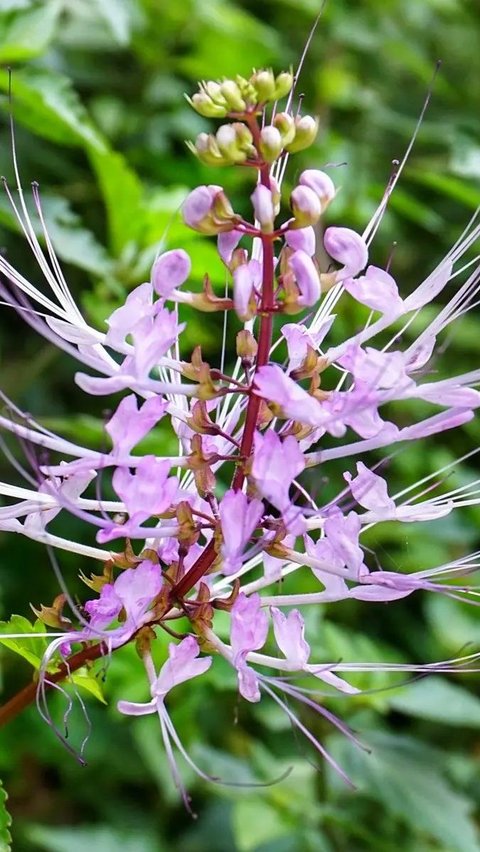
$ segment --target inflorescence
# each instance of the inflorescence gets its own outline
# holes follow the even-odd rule
[[[173,776],[187,803],[173,749],[193,765],[167,711],[167,693],[181,682],[203,675],[220,655],[236,670],[240,695],[251,703],[268,694],[327,760],[333,760],[291,708],[300,701],[353,739],[353,735],[304,684],[304,677],[334,692],[357,693],[347,674],[364,670],[448,671],[465,664],[464,658],[422,666],[311,661],[302,609],[353,598],[368,606],[398,600],[423,589],[475,601],[476,594],[467,577],[480,564],[476,552],[451,563],[409,573],[384,569],[362,547],[362,532],[386,521],[402,524],[442,519],[457,507],[478,501],[476,483],[447,492],[412,482],[396,495],[367,453],[462,427],[480,404],[480,369],[438,380],[428,372],[440,333],[474,305],[480,281],[478,259],[461,264],[480,232],[474,219],[440,264],[405,298],[388,270],[369,264],[370,247],[397,179],[393,180],[363,235],[341,226],[321,228],[322,216],[337,194],[332,177],[318,169],[303,170],[284,207],[281,188],[288,157],[314,143],[319,121],[293,111],[293,74],[262,70],[245,79],[203,82],[189,102],[200,115],[223,121],[214,134],[201,133],[189,147],[204,164],[249,168],[254,174],[250,219],[238,214],[221,185],[198,186],[185,199],[182,218],[191,229],[215,238],[231,286],[220,294],[207,275],[200,293],[188,290],[191,260],[181,247],[162,253],[153,264],[151,279],[132,290],[101,332],[87,324],[73,300],[46,232],[44,252],[35,235],[17,174],[18,202],[6,187],[11,203],[51,292],[47,295],[0,257],[0,269],[9,286],[1,285],[2,298],[17,307],[29,325],[84,366],[74,379],[82,391],[95,396],[122,395],[106,427],[112,449],[102,452],[68,442],[21,413],[9,400],[0,424],[5,430],[59,458],[42,465],[39,488],[0,484],[0,492],[12,500],[0,510],[0,529],[20,534],[60,550],[71,550],[104,567],[86,580],[91,596],[80,610],[65,592],[37,615],[59,635],[52,639],[40,671],[36,701],[48,720],[47,691],[89,660],[110,656],[119,647],[135,641],[147,675],[145,704],[120,701],[117,710],[128,715],[157,714]],[[228,312],[230,327],[236,326],[236,362],[230,374],[205,362],[200,346],[181,358],[183,303],[204,312]],[[367,324],[334,346],[328,343],[336,311],[349,298],[371,310]],[[173,456],[137,455],[134,447],[162,421],[168,421],[179,443]],[[67,540],[48,530],[61,510],[81,518],[94,532],[91,544]],[[335,497],[323,502],[309,493],[310,469],[333,477],[342,458],[346,466]],[[453,281],[452,293],[413,341],[402,348],[402,331]],[[432,409],[418,422],[389,419],[404,400],[421,400]],[[313,592],[283,591],[281,579],[312,574]],[[158,671],[151,655],[154,643],[166,643],[166,631],[179,638],[169,643],[167,661]],[[230,617],[229,639],[216,633],[216,615],[221,611]],[[117,500],[102,499],[99,476],[114,490]],[[320,250],[331,259],[322,271],[316,250],[320,233]],[[180,636],[173,629],[182,617],[189,624]],[[43,224],[40,196],[34,187],[34,203]],[[432,486],[442,480],[442,470],[429,478]],[[67,601],[73,622],[63,614]]]

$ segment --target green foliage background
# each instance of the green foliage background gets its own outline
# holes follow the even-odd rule
[[[155,718],[121,719],[114,709],[117,698],[144,699],[144,679],[132,648],[118,653],[103,685],[107,706],[92,700],[87,705],[93,728],[84,769],[65,752],[32,707],[0,733],[0,774],[8,791],[15,851],[161,852],[172,847],[185,852],[343,852],[347,850],[470,852],[478,851],[480,694],[478,676],[435,677],[393,689],[390,679],[364,675],[359,682],[370,694],[326,703],[358,730],[371,753],[359,751],[317,719],[306,719],[350,774],[358,789],[353,792],[314,758],[272,706],[238,706],[232,674],[216,666],[209,677],[175,690],[172,715],[189,749],[208,771],[239,783],[261,784],[293,768],[288,778],[274,786],[213,788],[184,772],[199,819],[186,816],[170,780]],[[0,0],[0,64],[13,67],[13,102],[19,163],[25,184],[38,179],[50,232],[74,291],[90,319],[101,323],[132,287],[144,280],[159,245],[183,246],[192,254],[195,279],[221,272],[212,243],[186,231],[177,213],[186,191],[201,182],[223,183],[236,200],[249,185],[246,173],[205,169],[188,154],[183,142],[208,126],[182,99],[198,79],[242,73],[271,63],[277,71],[296,63],[319,6],[318,0],[237,0]],[[478,117],[480,11],[467,0],[329,0],[311,47],[302,78],[306,109],[321,116],[321,134],[303,164],[348,163],[337,171],[342,190],[329,213],[329,221],[361,229],[377,204],[391,171],[391,162],[404,154],[439,57],[444,63],[416,145],[375,245],[373,261],[384,265],[395,241],[394,270],[406,293],[446,251],[480,202],[480,125]],[[480,643],[480,614],[449,599],[419,597],[382,608],[351,602],[311,615],[310,634],[317,659],[438,660]],[[86,399],[72,384],[74,365],[30,333],[6,308],[0,324],[1,387],[24,408],[77,441],[102,446],[103,420],[99,401]],[[369,540],[384,565],[424,566],[453,558],[478,546],[479,510],[471,509],[438,525],[400,533],[387,526]],[[48,559],[40,546],[0,533],[0,614],[31,617],[27,601],[49,603],[57,590]],[[391,476],[398,482],[425,475],[479,442],[479,427],[471,424],[460,437],[415,448],[393,459]],[[20,238],[6,198],[0,197],[0,243],[11,259],[38,284],[39,275]],[[461,369],[477,366],[480,349],[476,318],[471,316],[449,341],[449,358]],[[2,693],[5,699],[29,679],[37,645],[22,659],[6,647],[1,658]],[[185,346],[201,342],[209,359],[218,351],[219,319],[190,316]],[[8,112],[8,75],[0,71],[1,171],[12,181]],[[66,553],[60,564],[73,590],[83,595],[77,572],[88,567]],[[9,849],[8,822],[0,787],[0,850]],[[449,480],[452,487],[476,475],[473,468],[463,464]],[[81,741],[83,719],[77,713],[70,724],[71,741]],[[1,478],[12,479],[7,462],[1,462]],[[356,322],[350,313],[339,324]]]

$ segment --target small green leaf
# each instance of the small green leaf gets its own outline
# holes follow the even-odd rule
[[[107,704],[100,682],[93,672],[86,668],[82,668],[71,675],[70,681],[96,698],[103,704]]]
[[[11,848],[11,836],[9,830],[11,823],[11,819],[6,808],[7,793],[4,789],[1,780],[0,782],[0,852],[10,852]]]
[[[43,623],[38,620],[33,624],[24,617],[19,615],[13,615],[8,622],[4,621],[0,621],[0,643],[25,659],[37,670],[40,666],[43,655],[47,647],[47,639],[42,635],[45,631],[45,627]],[[8,635],[23,634],[29,634],[34,633],[38,634],[38,639],[32,636],[8,638]]]

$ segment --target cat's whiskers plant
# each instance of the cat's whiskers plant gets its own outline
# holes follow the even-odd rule
[[[354,740],[348,728],[324,706],[322,688],[351,697],[361,691],[346,679],[358,671],[422,673],[476,669],[479,653],[429,664],[312,662],[301,608],[354,599],[366,606],[396,601],[422,589],[478,602],[469,577],[480,565],[478,552],[426,570],[383,570],[380,559],[361,544],[364,531],[384,522],[409,523],[440,520],[457,508],[480,503],[478,480],[446,490],[443,486],[454,462],[393,494],[382,467],[365,455],[373,450],[423,440],[469,422],[480,403],[480,370],[436,380],[427,375],[439,333],[476,305],[480,279],[479,257],[461,263],[480,235],[476,216],[451,250],[409,296],[401,296],[391,271],[368,263],[370,247],[404,163],[398,169],[363,235],[341,226],[327,227],[322,246],[331,261],[326,271],[318,266],[316,229],[337,191],[331,175],[313,168],[303,171],[289,197],[290,213],[282,217],[282,181],[288,157],[314,143],[319,121],[293,110],[293,73],[264,70],[230,80],[203,82],[189,101],[197,113],[223,122],[214,134],[201,133],[188,147],[206,165],[253,169],[251,220],[242,218],[220,185],[199,186],[190,193],[183,204],[184,223],[199,233],[215,238],[231,287],[219,294],[206,275],[201,293],[187,289],[192,263],[182,247],[162,253],[154,262],[150,281],[138,285],[107,321],[107,331],[95,330],[83,319],[67,287],[46,228],[37,185],[32,191],[47,249],[43,252],[26,208],[14,155],[19,203],[4,183],[9,200],[53,296],[47,296],[0,257],[0,270],[13,289],[2,286],[1,295],[38,331],[88,369],[75,375],[77,385],[92,396],[124,394],[105,427],[113,448],[106,452],[79,446],[45,429],[7,400],[0,426],[21,439],[61,457],[43,462],[39,489],[0,484],[0,493],[13,502],[0,509],[0,528],[103,563],[103,573],[84,578],[92,593],[80,612],[67,593],[37,614],[56,634],[44,657],[38,681],[0,709],[0,721],[5,722],[35,697],[48,722],[47,692],[90,661],[109,656],[126,643],[135,642],[147,672],[146,703],[119,701],[117,710],[130,716],[156,712],[173,777],[188,805],[173,749],[202,777],[214,781],[187,754],[167,712],[166,697],[177,684],[205,674],[220,656],[236,670],[241,697],[255,703],[266,693],[321,755],[344,773],[295,713],[289,700],[300,702]],[[218,370],[204,360],[200,346],[182,359],[183,303],[206,313],[223,312],[236,331],[236,364],[229,375],[223,352]],[[342,301],[350,298],[371,310],[364,326],[339,343],[327,342]],[[135,455],[135,446],[168,417],[178,440],[178,455]],[[50,533],[47,526],[63,509],[94,527],[93,544],[77,543]],[[404,330],[453,280],[454,294],[411,344],[398,349]],[[433,407],[433,413],[401,426],[379,413],[383,405],[419,399]],[[309,470],[321,466],[321,474],[334,479],[341,458],[350,459],[334,498],[310,491]],[[100,472],[111,484],[118,500],[82,496]],[[166,632],[178,639],[169,644],[167,660],[158,672],[151,654],[157,643],[165,644]],[[230,641],[215,627],[219,610],[230,619]],[[311,575],[311,591],[293,590],[292,577]],[[68,622],[62,612],[67,599],[75,622]],[[187,621],[182,633],[174,627],[180,616]],[[276,360],[279,347],[287,352],[286,361]],[[279,333],[275,339],[273,317],[278,317]],[[289,577],[287,591],[278,582]],[[302,686],[308,676],[315,687]]]

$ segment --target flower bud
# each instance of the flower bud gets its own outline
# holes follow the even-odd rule
[[[220,232],[234,229],[238,219],[227,197],[220,186],[211,185],[207,186],[199,186],[188,195],[182,207],[182,213],[185,224],[195,230],[208,235],[220,234]]]
[[[270,125],[264,127],[260,132],[259,150],[265,162],[272,163],[278,158],[283,149],[282,137],[279,131],[276,127]]]
[[[315,140],[318,130],[319,124],[319,120],[307,115],[305,116],[295,118],[295,136],[293,141],[289,144],[284,146],[289,153],[295,153],[309,147]]]
[[[330,202],[335,196],[336,190],[332,180],[327,174],[322,171],[313,169],[309,169],[302,172],[299,179],[299,183],[312,189],[317,195],[320,201],[322,214]]]
[[[157,258],[152,268],[151,277],[152,284],[156,292],[161,296],[165,298],[169,296],[174,290],[182,285],[187,279],[190,274],[191,268],[191,262],[187,253],[181,249],[175,249],[164,253]]]
[[[286,96],[291,90],[294,81],[294,77],[292,72],[281,72],[276,78],[275,82],[275,86],[274,99],[278,100]]]
[[[256,219],[260,223],[261,229],[263,233],[272,233],[274,229],[274,223],[275,215],[272,194],[271,190],[261,184],[257,184],[255,189],[251,196],[253,206]]]
[[[247,159],[247,155],[245,151],[241,149],[238,143],[238,138],[234,124],[225,124],[220,127],[216,134],[216,142],[219,150],[225,161],[232,163],[242,162]]]
[[[265,70],[261,70],[252,75],[250,82],[255,90],[257,98],[257,103],[268,102],[275,99],[276,83],[272,69],[267,69]]]
[[[224,96],[222,95],[221,86],[219,82],[213,81],[208,81],[201,84],[201,90],[206,93],[215,104],[225,107],[226,103]]]
[[[206,92],[202,91],[202,92],[194,94],[192,98],[187,97],[188,101],[195,111],[201,115],[208,118],[222,117],[226,116],[227,112],[226,105],[222,106],[213,102]]]
[[[290,204],[292,212],[295,218],[294,222],[290,224],[290,228],[294,229],[314,225],[319,219],[321,215],[321,207],[319,199],[316,193],[310,187],[298,185],[292,192],[290,198]]]
[[[272,177],[270,177],[270,187],[272,195],[272,199],[274,211],[274,215],[276,216],[280,213],[281,199],[281,193],[279,185],[277,181]]]
[[[252,272],[247,263],[237,267],[233,273],[233,297],[234,307],[237,314],[243,322],[253,317],[255,313],[254,288],[254,281]]]
[[[194,144],[187,141],[187,146],[194,155],[202,162],[207,165],[218,166],[224,165],[225,161],[220,151],[214,135],[203,132],[198,135]]]
[[[243,329],[237,333],[236,340],[236,350],[237,356],[241,359],[243,364],[250,367],[254,365],[253,364],[257,355],[258,345],[252,333],[249,330]]]
[[[289,145],[295,139],[295,121],[293,116],[288,113],[285,112],[281,113],[277,113],[273,119],[273,123],[280,133],[282,140],[283,146]]]
[[[246,103],[241,94],[240,88],[237,83],[232,80],[226,80],[220,84],[220,91],[228,107],[229,111],[240,112],[244,112],[246,109]]]

